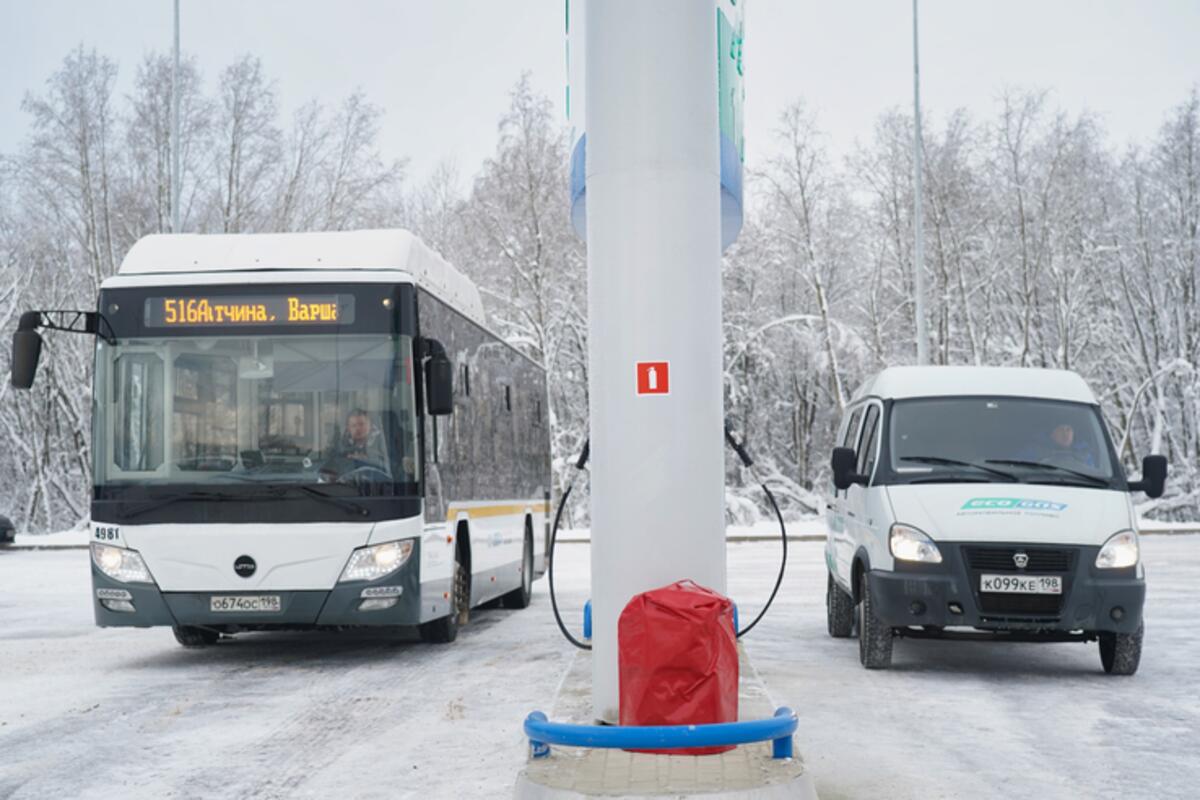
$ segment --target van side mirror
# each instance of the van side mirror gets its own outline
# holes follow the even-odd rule
[[[452,362],[443,354],[432,356],[425,364],[425,389],[426,411],[431,415],[448,415],[454,412],[453,390],[453,378],[454,372]]]
[[[1148,455],[1143,458],[1141,480],[1128,483],[1129,491],[1141,491],[1151,498],[1160,498],[1165,490],[1165,484],[1168,471],[1168,463],[1166,457],[1161,455]]]
[[[20,389],[30,389],[35,378],[42,348],[42,338],[36,329],[41,323],[41,315],[37,312],[27,312],[21,315],[17,331],[12,335],[11,382],[13,387]]]
[[[857,455],[854,449],[846,447],[837,447],[832,450],[831,464],[834,486],[841,491],[847,490],[851,485],[857,484],[866,485],[867,481],[867,476],[855,473],[855,469],[857,465]]]

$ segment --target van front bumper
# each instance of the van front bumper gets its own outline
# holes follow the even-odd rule
[[[936,629],[965,626],[987,631],[1134,633],[1141,624],[1146,587],[1137,567],[1102,571],[1094,566],[1099,547],[989,543],[937,543],[944,561],[935,565],[896,561],[896,572],[872,570],[867,575],[875,612],[886,624],[899,628],[917,626]],[[980,592],[982,574],[1057,575],[1062,577],[1062,595],[1025,595]],[[1031,559],[1027,571],[1010,564],[1009,553],[1023,552]]]

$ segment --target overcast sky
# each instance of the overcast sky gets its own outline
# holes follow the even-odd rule
[[[495,146],[495,124],[520,73],[530,71],[535,88],[551,98],[562,116],[565,78],[563,0],[181,0],[183,50],[197,56],[210,88],[221,68],[245,52],[257,54],[276,83],[283,108],[289,111],[313,96],[332,104],[358,87],[385,110],[382,143],[386,155],[409,158],[413,177],[425,177],[440,159],[453,159],[467,179]],[[992,113],[998,93],[1006,86],[1050,89],[1053,102],[1073,112],[1087,108],[1101,116],[1114,144],[1146,140],[1200,79],[1200,3],[1195,0],[995,0],[921,0],[922,96],[926,112],[939,116],[961,106],[980,116]],[[911,4],[903,0],[747,0],[745,54],[747,159],[752,165],[768,145],[781,107],[802,96],[815,108],[836,152],[849,152],[855,141],[869,138],[876,115],[892,106],[911,107]],[[171,48],[172,0],[0,0],[0,152],[13,152],[28,131],[20,100],[27,91],[38,91],[71,48],[82,42],[117,60],[120,66],[119,92],[128,92],[136,64],[146,52]]]

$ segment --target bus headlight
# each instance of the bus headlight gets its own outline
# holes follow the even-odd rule
[[[1140,551],[1137,534],[1131,530],[1125,530],[1117,533],[1110,537],[1102,547],[1097,556],[1095,563],[1096,567],[1102,569],[1109,569],[1126,568],[1134,566],[1138,563]]]
[[[153,579],[139,553],[133,550],[92,542],[91,547],[92,561],[103,574],[115,580],[128,583],[153,583]]]
[[[914,527],[897,523],[892,526],[889,539],[890,550],[894,558],[903,561],[919,562],[936,564],[942,562],[942,557],[936,545],[925,533]]]
[[[340,577],[338,582],[353,581],[366,581],[375,580],[394,572],[404,565],[411,555],[413,548],[413,540],[394,541],[357,549],[353,552]]]

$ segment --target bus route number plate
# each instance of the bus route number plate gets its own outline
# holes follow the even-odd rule
[[[215,612],[278,612],[282,611],[280,595],[267,595],[265,596],[211,596],[210,601],[210,611]]]

